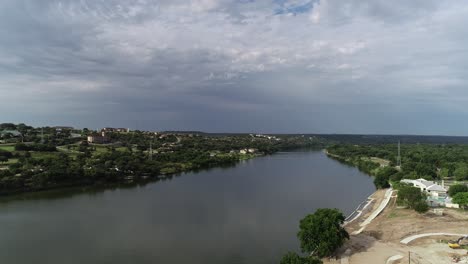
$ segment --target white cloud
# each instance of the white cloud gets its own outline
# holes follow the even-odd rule
[[[185,95],[215,93],[219,96],[247,98],[254,92],[259,103],[268,100],[280,104],[283,98],[295,105],[320,104],[358,104],[366,101],[383,102],[402,96],[409,99],[423,97],[427,101],[441,106],[450,103],[461,104],[468,93],[462,89],[468,80],[464,71],[468,57],[464,51],[467,41],[468,6],[462,1],[439,2],[431,0],[406,1],[323,0],[315,1],[311,10],[305,9],[300,12],[276,12],[280,10],[306,5],[311,1],[304,0],[286,1],[282,6],[269,0],[247,1],[207,0],[155,0],[63,1],[48,0],[46,4],[30,0],[21,5],[12,0],[6,0],[0,4],[0,33],[8,37],[0,42],[0,90],[15,89],[15,95],[41,90],[49,96],[76,94],[110,94],[128,102],[129,108],[148,98],[155,98],[152,103],[176,102]],[[224,99],[230,102],[229,110],[240,109],[233,104],[240,101]],[[440,94],[444,94],[444,100],[437,100]]]

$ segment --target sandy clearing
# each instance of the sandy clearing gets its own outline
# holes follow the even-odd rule
[[[451,250],[446,243],[440,243],[444,236],[420,236],[426,234],[433,234],[448,233],[460,236],[468,231],[468,212],[454,209],[445,209],[442,216],[436,215],[430,211],[425,214],[419,214],[412,210],[396,207],[396,196],[391,196],[387,205],[366,227],[359,235],[353,235],[337,253],[338,260],[324,260],[324,263],[340,263],[345,260],[350,264],[368,264],[385,263],[394,256],[399,255],[403,257],[398,260],[392,260],[394,264],[401,263],[407,263],[410,255],[412,263],[427,264],[452,263],[452,256],[466,257],[468,253],[466,250]],[[386,191],[379,190],[370,197],[374,199],[367,210],[363,211],[361,216],[345,227],[350,234],[360,229],[362,224],[378,209],[384,200]],[[412,237],[417,238],[407,245],[399,243],[400,241]],[[351,254],[345,254],[346,250],[351,250]]]
[[[464,234],[448,233],[423,233],[425,234],[420,234],[411,236],[403,239],[399,242],[406,245],[408,244],[414,240],[425,237],[434,236],[455,236],[457,237],[468,236],[468,234]]]

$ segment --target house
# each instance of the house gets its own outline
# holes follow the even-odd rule
[[[251,148],[250,147],[247,151],[249,152],[247,153],[256,153],[257,151],[257,149]]]
[[[436,198],[440,198],[445,199],[447,196],[447,190],[442,186],[432,181],[428,181],[424,179],[420,178],[415,180],[409,179],[405,179],[401,180],[401,182],[413,185],[414,187],[418,187],[423,192],[424,192],[430,196]]]
[[[238,152],[241,154],[247,154],[248,152],[248,150],[247,149],[243,149]]]
[[[96,134],[88,135],[87,140],[88,143],[102,144],[107,143],[110,141],[108,137],[105,134],[105,132],[100,133],[102,134]]]

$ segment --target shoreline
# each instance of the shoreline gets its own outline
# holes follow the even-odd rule
[[[91,183],[83,182],[79,182],[67,183],[46,188],[33,190],[26,189],[8,192],[0,194],[0,203],[5,201],[27,199],[34,199],[35,196],[47,195],[56,196],[71,196],[80,193],[90,191],[100,191],[111,190],[119,188],[133,188],[137,186],[142,186],[160,181],[171,180],[175,177],[179,177],[189,173],[196,173],[202,171],[206,171],[214,169],[234,167],[240,165],[241,163],[263,157],[271,156],[276,154],[294,152],[294,149],[284,149],[269,153],[264,153],[248,154],[241,156],[236,162],[222,165],[218,165],[179,171],[172,173],[161,174],[149,176],[148,175],[135,177],[128,179],[125,177],[117,181],[109,182],[95,182]],[[320,151],[322,149],[306,148],[299,148],[295,150],[298,150]]]

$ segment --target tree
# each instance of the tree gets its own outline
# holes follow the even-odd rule
[[[0,156],[0,163],[3,163],[8,161],[8,158],[5,156]]]
[[[314,256],[323,257],[332,255],[334,251],[343,245],[345,239],[349,238],[349,235],[342,226],[345,219],[344,215],[337,209],[318,209],[315,213],[307,216],[300,221],[300,230],[297,234],[301,244],[301,248],[304,253],[311,252]]]
[[[377,189],[382,189],[390,187],[390,185],[388,181],[389,179],[388,177],[382,174],[378,174],[375,178],[374,181],[374,185],[375,185]]]
[[[426,195],[420,191],[420,189],[416,187],[414,187],[407,185],[401,185],[398,190],[398,203],[405,205],[412,209],[414,209],[419,212],[423,212],[427,211],[423,205],[421,204],[426,202]]]
[[[405,176],[403,172],[400,171],[390,176],[389,180],[394,182],[398,182],[402,180],[404,177]]]
[[[293,252],[289,252],[283,256],[280,262],[280,264],[321,264],[323,263],[319,258],[315,257],[302,257],[297,254],[298,253]]]
[[[441,176],[439,177],[443,179],[449,177],[450,175],[450,170],[447,168],[442,168],[440,171],[439,175]]]
[[[452,202],[460,205],[460,207],[466,208],[468,204],[468,192],[462,192],[458,193],[454,196],[453,197]]]
[[[429,209],[429,208],[428,204],[424,201],[421,200],[421,201],[416,202],[413,207],[416,212],[420,213],[424,213],[428,211]]]
[[[456,180],[465,180],[468,175],[468,166],[466,164],[462,163],[463,164],[458,164],[456,169],[455,169],[453,174]]]
[[[457,193],[464,192],[468,192],[468,186],[467,186],[463,184],[456,184],[449,187],[448,194],[450,197],[454,197]]]

